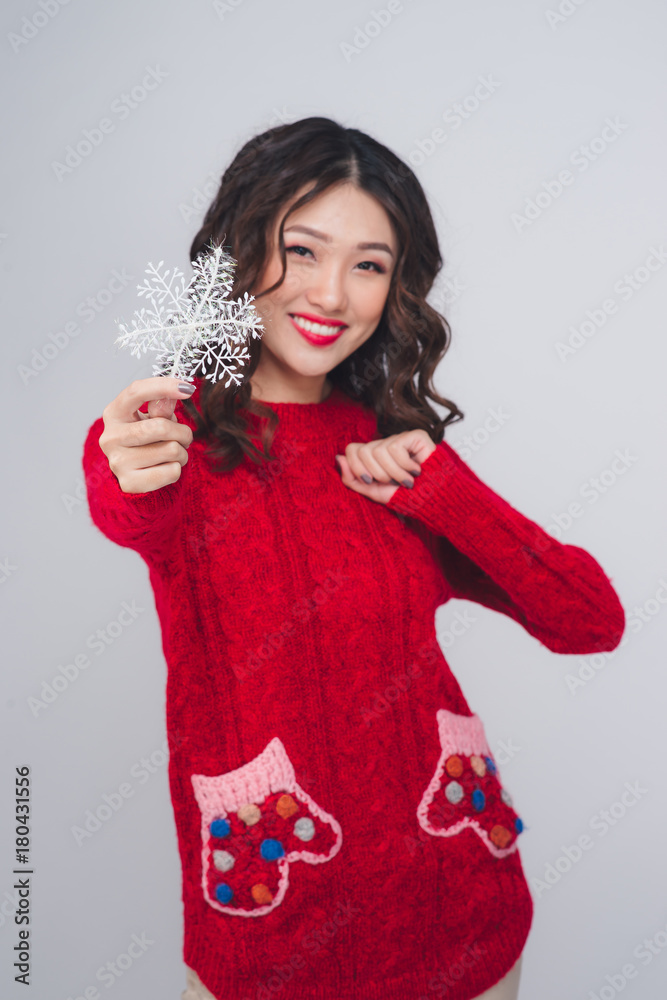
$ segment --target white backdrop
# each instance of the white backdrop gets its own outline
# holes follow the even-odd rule
[[[412,164],[430,199],[447,264],[430,299],[451,319],[454,342],[437,375],[438,388],[467,414],[446,436],[490,488],[563,541],[587,548],[610,576],[628,613],[626,639],[617,652],[590,657],[554,655],[509,619],[468,602],[452,602],[438,611],[438,637],[474,711],[479,713],[526,826],[520,849],[535,901],[535,919],[523,961],[521,1000],[658,1000],[667,987],[664,731],[667,566],[664,445],[665,299],[667,252],[664,104],[666,7],[657,0],[394,1],[377,3],[235,0],[213,2],[29,0],[3,4],[4,175],[0,251],[4,296],[4,472],[0,584],[4,642],[0,800],[0,994],[8,1000],[28,995],[14,977],[14,768],[32,768],[31,998],[53,1000],[99,995],[126,1000],[179,996],[182,988],[180,868],[167,782],[164,710],[165,665],[147,568],[136,553],[111,544],[91,523],[84,498],[80,457],[88,426],[129,380],[150,375],[150,364],[114,350],[115,321],[137,308],[136,286],[149,259],[188,267],[188,248],[220,174],[244,141],[270,125],[319,113],[367,131]],[[117,619],[126,603],[135,614],[108,645],[88,646],[88,637]],[[91,661],[47,702],[52,683],[83,652]],[[107,970],[135,936],[144,944],[121,977]],[[448,628],[463,610],[475,620],[456,638]],[[105,819],[88,837],[78,833],[98,810]]]

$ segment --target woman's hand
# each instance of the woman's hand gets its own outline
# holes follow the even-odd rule
[[[400,484],[412,489],[415,477],[421,473],[420,466],[437,447],[425,430],[415,429],[365,443],[352,443],[346,446],[345,455],[335,456],[343,484],[379,503],[387,504]]]
[[[188,461],[187,449],[193,440],[193,432],[189,426],[178,421],[174,413],[176,400],[188,398],[190,394],[178,390],[180,379],[163,376],[135,380],[103,409],[104,429],[99,439],[99,444],[123,492],[132,494],[150,492],[177,481],[180,477],[182,468]],[[140,412],[139,407],[148,401],[148,413]]]

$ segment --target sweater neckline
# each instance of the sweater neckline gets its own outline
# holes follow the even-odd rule
[[[303,403],[305,402],[278,402],[268,401],[256,398],[254,401],[274,408],[280,408],[280,413],[288,413],[293,412],[298,414],[303,410],[304,413],[315,412],[315,409],[326,408],[328,404],[332,401],[332,397],[336,397],[332,402],[339,403],[348,398],[335,383],[325,400]],[[308,408],[316,408],[311,410]]]
[[[340,429],[340,423],[351,417],[355,419],[368,411],[363,403],[348,396],[338,385],[334,384],[328,396],[322,401],[305,403],[299,402],[275,402],[257,399],[256,401],[272,409],[280,420],[275,432],[282,436],[309,438],[322,438],[334,436]],[[259,422],[268,419],[252,413],[243,406],[238,410],[254,429],[258,428]],[[198,391],[192,398],[198,397]],[[199,385],[202,380],[195,380]]]
[[[350,398],[335,384],[325,400],[314,402],[276,402],[257,399],[256,401],[271,408],[279,418],[277,433],[283,433],[292,436],[325,436],[327,432],[334,434],[337,430],[340,418],[348,414],[358,415],[362,409],[361,403]],[[244,414],[256,420],[259,418],[244,409]]]

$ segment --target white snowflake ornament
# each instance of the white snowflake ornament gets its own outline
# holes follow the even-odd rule
[[[138,288],[138,294],[150,301],[150,307],[137,310],[130,324],[118,323],[119,335],[114,343],[121,347],[129,347],[133,355],[138,357],[149,350],[158,352],[152,375],[163,375],[190,380],[200,368],[205,378],[215,382],[227,377],[226,388],[233,381],[238,385],[242,380],[238,370],[249,359],[248,344],[250,337],[260,338],[264,328],[253,302],[255,297],[244,293],[244,297],[233,300],[228,297],[233,285],[233,269],[237,262],[219,246],[211,245],[206,252],[198,256],[192,265],[194,272],[192,280],[186,285],[184,274],[177,268],[165,271],[163,260],[155,267],[151,262],[146,269],[147,278]]]

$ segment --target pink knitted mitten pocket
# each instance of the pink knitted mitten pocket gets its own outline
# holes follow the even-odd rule
[[[257,757],[238,769],[216,776],[190,775],[201,814],[203,892],[208,903],[221,912],[245,917],[265,915],[281,903],[289,883],[289,862],[301,860],[314,865],[330,860],[341,848],[342,830],[335,818],[320,808],[296,781],[294,769],[281,740],[275,736]]]
[[[523,829],[523,823],[512,807],[512,799],[501,784],[497,766],[490,753],[481,720],[476,714],[468,717],[441,709],[436,712],[441,750],[435,772],[417,808],[417,816],[421,827],[433,836],[450,837],[469,825],[484,842],[492,854],[503,858],[517,849],[517,838]]]

